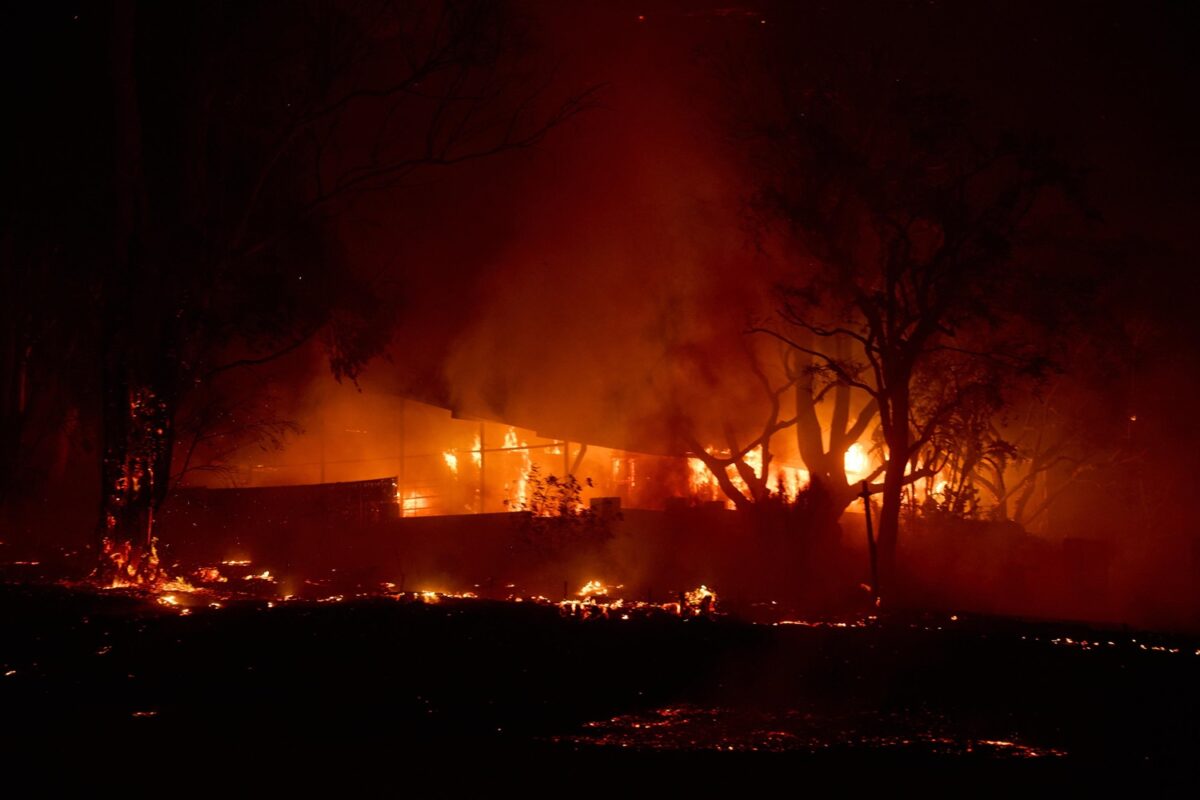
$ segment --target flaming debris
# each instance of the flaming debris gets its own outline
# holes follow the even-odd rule
[[[275,582],[275,578],[271,574],[269,570],[265,570],[258,574],[250,574],[243,577],[243,580],[248,581],[263,581],[273,583]]]
[[[194,576],[196,580],[202,583],[225,583],[229,580],[221,574],[218,567],[200,567],[195,571]]]
[[[598,580],[590,580],[576,593],[584,601],[595,598],[607,598],[609,594],[609,587]],[[617,585],[616,589],[623,588]]]

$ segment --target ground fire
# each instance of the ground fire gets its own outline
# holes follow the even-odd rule
[[[155,764],[149,742],[195,758],[219,741],[258,754],[278,745],[291,765],[326,763],[326,739],[369,741],[393,757],[473,765],[477,752],[516,756],[598,752],[744,753],[869,776],[882,763],[1007,764],[1038,758],[1093,769],[1190,765],[1200,744],[1200,506],[1188,501],[1200,463],[1200,318],[1179,301],[1196,293],[1200,118],[1193,111],[1198,24],[1181,4],[813,3],[766,0],[752,8],[685,0],[549,3],[538,0],[246,0],[240,3],[48,0],[12,8],[3,28],[9,108],[0,225],[0,695],[6,743],[41,743],[69,766],[72,736],[110,768],[78,771],[99,784]],[[738,790],[757,795],[764,772],[746,770]]]

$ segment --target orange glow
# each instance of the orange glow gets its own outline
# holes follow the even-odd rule
[[[227,582],[227,578],[221,575],[219,568],[215,567],[199,567],[195,573],[195,579],[203,583],[222,583]]]
[[[243,580],[250,581],[252,580],[270,582],[274,582],[275,580],[268,569],[259,574],[252,574],[244,576]]]
[[[703,584],[697,588],[685,593],[684,597],[688,608],[698,614],[707,612],[715,609],[717,598],[716,593]]]
[[[532,464],[527,441],[519,440],[515,427],[509,426],[504,438],[503,446],[505,450],[521,453],[520,473],[515,482],[515,489],[506,484],[506,494],[511,492],[509,508],[515,511],[524,510],[528,504],[528,477]]]
[[[856,442],[847,449],[844,456],[844,468],[848,479],[852,482],[863,480],[871,472],[870,462],[866,448],[860,443]]]
[[[809,472],[801,466],[782,463],[778,458],[773,458],[767,472],[766,486],[771,493],[782,491],[786,497],[793,498],[809,483]],[[692,496],[700,499],[711,500],[725,499],[717,478],[700,458],[692,457],[687,459],[689,490]],[[747,452],[742,459],[756,476],[763,477],[763,450],[761,446]],[[734,465],[728,465],[726,471],[729,481],[738,491],[749,497],[752,491]],[[723,451],[708,446],[705,451],[717,457],[728,457],[728,451]],[[726,508],[735,508],[732,501],[726,500]]]
[[[592,598],[607,598],[610,592],[610,588],[622,588],[620,587],[610,587],[598,580],[593,579],[587,582],[576,594],[585,600]]]

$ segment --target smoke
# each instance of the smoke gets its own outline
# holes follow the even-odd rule
[[[549,96],[603,83],[600,106],[555,131],[540,147],[428,177],[429,182],[357,210],[341,229],[352,262],[393,279],[402,322],[388,359],[369,370],[363,385],[392,390],[452,408],[456,413],[510,422],[555,436],[652,452],[680,452],[680,434],[691,426],[735,416],[761,424],[765,400],[749,364],[746,322],[769,311],[772,275],[750,244],[741,211],[745,189],[727,154],[728,142],[715,124],[716,76],[697,52],[696,20],[680,31],[667,24],[648,26],[621,10],[570,8],[547,12],[539,21],[554,79]],[[727,24],[715,30],[723,37],[734,29]]]

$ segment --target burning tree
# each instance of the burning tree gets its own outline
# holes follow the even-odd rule
[[[351,378],[389,339],[392,305],[376,283],[350,269],[332,241],[331,223],[357,196],[398,187],[417,170],[453,165],[536,144],[554,127],[586,106],[587,94],[549,105],[529,81],[520,25],[502,5],[461,0],[409,4],[370,2],[235,5],[116,3],[110,19],[116,156],[111,257],[100,280],[103,428],[100,580],[142,584],[157,579],[153,517],[167,495],[175,452],[177,413],[189,394],[232,370],[255,366],[297,350],[320,335],[336,378]]]
[[[774,73],[768,90],[756,89],[742,127],[763,176],[752,203],[765,236],[795,265],[794,278],[781,288],[780,322],[756,329],[786,343],[809,362],[806,369],[823,382],[861,391],[877,411],[884,454],[878,539],[884,591],[892,589],[903,487],[934,472],[930,445],[963,408],[1003,376],[1038,371],[1046,361],[1023,340],[1016,313],[1022,292],[1037,284],[1037,269],[1013,257],[1023,226],[1050,186],[1070,186],[1069,176],[1042,141],[994,132],[955,97],[889,78],[877,64],[863,70]]]
[[[751,434],[746,441],[728,418],[721,425],[726,447],[719,449],[703,445],[693,429],[688,432],[686,440],[689,451],[689,458],[703,465],[725,495],[738,509],[746,509],[771,498],[774,488],[771,479],[771,466],[773,461],[772,440],[779,433],[796,424],[797,417],[783,417],[783,399],[797,380],[794,376],[773,380],[764,367],[758,354],[746,347],[746,361],[765,398],[768,411],[762,427]]]
[[[858,480],[852,481],[848,475],[846,454],[861,439],[878,416],[878,403],[872,396],[854,412],[854,386],[842,380],[831,380],[823,360],[801,350],[789,354],[789,370],[795,377],[796,433],[799,452],[809,472],[813,488],[826,496],[829,509],[836,519],[858,495],[860,480],[874,481],[882,469],[876,469],[855,476]],[[827,438],[818,416],[818,408],[832,394],[832,404]],[[845,342],[834,345],[842,348],[841,359],[846,359]],[[810,336],[807,349],[811,351],[817,342]]]

